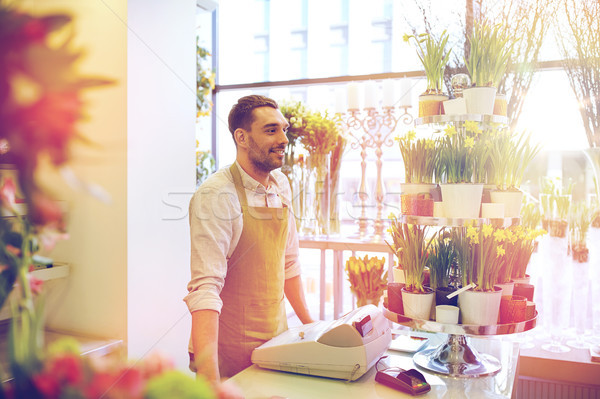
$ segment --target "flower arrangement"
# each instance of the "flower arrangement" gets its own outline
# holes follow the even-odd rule
[[[392,239],[392,244],[386,242],[398,258],[399,264],[404,270],[405,275],[406,289],[412,292],[419,293],[425,292],[424,285],[424,273],[427,263],[428,253],[433,241],[438,233],[434,233],[429,239],[426,239],[428,226],[413,225],[405,223],[399,222],[394,214],[390,215],[391,225],[388,230]]]
[[[423,65],[427,79],[427,94],[435,94],[442,93],[443,89],[443,81],[445,68],[448,62],[451,52],[445,50],[449,37],[445,29],[440,36],[438,41],[430,33],[423,33],[416,35],[409,35],[405,34],[403,40],[408,43],[413,38],[417,47],[417,54]]]
[[[433,183],[434,175],[438,160],[438,152],[436,146],[437,140],[428,138],[416,139],[416,131],[410,130],[406,135],[396,138],[399,146],[404,163],[405,173],[405,183]]]
[[[338,137],[340,134],[339,128],[336,123],[334,117],[330,117],[327,112],[314,111],[305,113],[305,119],[306,126],[300,137],[300,142],[307,151],[311,154],[330,154],[337,144]]]
[[[506,70],[513,46],[510,42],[507,30],[503,26],[498,24],[493,26],[486,23],[476,23],[469,38],[470,50],[467,57],[465,57],[465,64],[471,78],[473,86],[486,86],[499,87]]]
[[[493,291],[505,252],[504,244],[506,237],[504,229],[496,228],[490,224],[483,224],[482,226],[476,227],[472,225],[467,227],[467,236],[469,240],[471,255],[471,262],[473,266],[473,275],[476,286],[473,290],[480,291]]]
[[[387,270],[384,270],[385,258],[370,257],[366,254],[364,258],[359,258],[351,256],[346,263],[346,270],[353,294],[357,297],[357,306],[363,306],[370,302],[377,306],[385,288],[387,287]]]
[[[199,45],[199,37],[196,38],[197,74],[196,90],[197,106],[197,118],[210,115],[213,104],[210,98],[211,92],[215,86],[215,72],[211,69],[204,66],[209,56],[211,56],[209,51]]]
[[[210,385],[201,377],[195,378],[175,369],[169,360],[156,353],[151,354],[143,361],[132,363],[124,363],[115,358],[96,358],[89,356],[79,356],[80,350],[77,342],[71,339],[62,339],[50,345],[47,358],[43,367],[32,376],[32,384],[41,398],[127,398],[154,399],[170,397],[215,399],[216,396]]]
[[[309,112],[307,108],[299,101],[280,101],[279,106],[280,110],[284,117],[288,120],[290,125],[286,134],[288,141],[285,152],[284,165],[281,170],[290,178],[295,160],[295,153],[296,145],[300,137],[306,130],[306,116]]]

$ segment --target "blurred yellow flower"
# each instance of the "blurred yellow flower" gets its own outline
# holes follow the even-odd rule
[[[453,125],[447,125],[447,126],[444,130],[446,136],[450,137],[454,136],[457,132],[455,126]]]

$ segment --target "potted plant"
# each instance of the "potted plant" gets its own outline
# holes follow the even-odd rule
[[[553,207],[554,212],[551,219],[548,222],[548,232],[551,237],[565,238],[568,230],[568,219],[571,202],[571,194],[573,186],[573,181],[565,188],[551,182],[549,186],[552,190],[550,195],[549,200]]]
[[[542,229],[537,229],[525,227],[524,228],[513,231],[517,236],[517,240],[511,250],[515,252],[514,257],[514,263],[512,269],[512,279],[515,283],[515,285],[522,283],[529,283],[529,276],[526,272],[531,257],[537,246],[537,238],[547,232]]]
[[[456,306],[458,298],[456,296],[450,299],[446,296],[456,289],[450,286],[450,281],[453,271],[456,266],[457,252],[454,243],[451,239],[450,234],[442,231],[431,245],[431,249],[427,258],[427,262],[430,272],[430,286],[435,292],[435,301],[436,305],[451,305]]]
[[[571,209],[569,226],[570,226],[572,234],[571,244],[572,256],[575,262],[584,263],[588,261],[589,255],[589,250],[587,247],[587,238],[592,219],[592,208],[584,202],[573,204]]]
[[[448,125],[445,130],[445,134],[441,141],[439,159],[442,176],[441,189],[445,217],[474,219],[479,217],[483,186],[481,179],[486,156],[488,150],[481,143],[478,137],[481,131],[477,122],[467,121],[457,128],[453,125]]]
[[[495,229],[491,224],[484,224],[478,228],[471,225],[467,227],[467,233],[473,270],[473,279],[468,283],[476,283],[475,287],[459,294],[459,305],[463,324],[488,325],[496,324],[498,318],[502,289],[495,286],[505,249],[503,244],[505,239],[504,229]]]
[[[500,25],[491,25],[487,23],[476,23],[469,39],[470,50],[465,59],[465,64],[474,87],[463,89],[463,95],[466,101],[467,113],[472,114],[493,114],[496,90],[506,70],[512,49],[506,30]]]
[[[364,258],[359,258],[351,256],[346,263],[346,270],[352,293],[357,297],[357,307],[364,306],[368,304],[378,305],[383,292],[387,285],[387,271],[384,267],[386,258],[370,257],[366,254]]]
[[[534,146],[530,144],[530,135],[522,134],[515,139],[509,129],[498,134],[491,142],[490,161],[490,165],[488,177],[495,185],[496,189],[490,192],[491,203],[504,203],[504,217],[510,217],[514,218],[520,216],[523,194],[520,188],[523,178],[526,169],[537,154],[541,148],[539,144]]]
[[[441,113],[441,105],[442,101],[447,100],[448,96],[443,93],[443,80],[445,68],[450,56],[451,51],[446,51],[445,49],[449,36],[444,29],[438,40],[428,33],[423,33],[416,35],[404,35],[404,41],[407,42],[412,38],[415,42],[417,47],[417,54],[423,65],[425,71],[427,82],[427,89],[419,98],[419,117],[438,115]]]
[[[399,264],[403,268],[405,276],[405,286],[402,290],[402,299],[404,311],[406,316],[411,318],[428,320],[429,319],[434,299],[434,291],[430,288],[424,286],[424,274],[427,261],[427,255],[432,242],[437,234],[437,232],[433,234],[430,238],[426,238],[428,231],[428,226],[413,225],[400,222],[392,215],[389,231],[392,239],[392,244],[386,242],[398,259]]]
[[[437,140],[426,138],[415,139],[416,135],[415,130],[411,130],[405,135],[397,139],[404,163],[405,175],[405,183],[401,185],[401,204],[402,214],[426,216],[433,216],[433,205],[432,192],[437,185],[433,183],[434,173],[438,160]]]

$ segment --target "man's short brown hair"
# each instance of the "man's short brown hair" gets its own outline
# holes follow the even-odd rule
[[[278,104],[273,100],[267,97],[259,95],[251,95],[240,98],[238,101],[231,109],[228,117],[228,121],[229,129],[232,135],[233,136],[236,129],[241,128],[249,131],[254,120],[252,111],[256,108],[266,106],[278,109]]]

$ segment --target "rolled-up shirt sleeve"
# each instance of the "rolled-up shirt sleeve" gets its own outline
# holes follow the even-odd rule
[[[187,285],[188,293],[184,299],[190,312],[207,309],[220,312],[222,307],[220,293],[224,285],[227,269],[227,260],[239,239],[242,224],[240,207],[236,194],[230,191],[223,190],[222,186],[212,186],[208,184],[202,186],[194,195],[190,201],[189,212],[191,247],[191,279]]]

